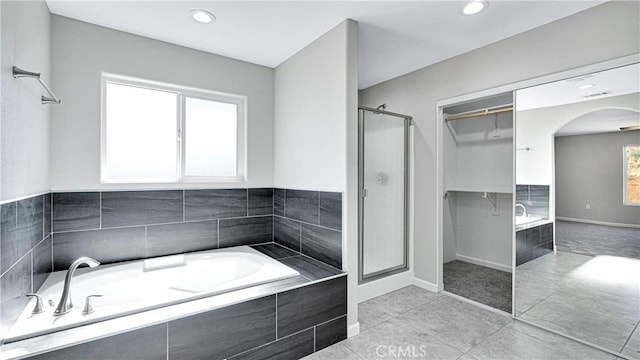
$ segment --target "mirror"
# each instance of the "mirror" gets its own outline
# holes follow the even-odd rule
[[[514,313],[518,319],[557,333],[574,338],[629,359],[640,359],[640,190],[640,64],[634,64],[524,89],[516,91],[516,171],[515,242],[516,254]]]

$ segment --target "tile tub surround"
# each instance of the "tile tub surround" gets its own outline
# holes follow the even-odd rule
[[[526,209],[528,214],[539,216],[545,219],[549,218],[550,195],[549,185],[516,185],[516,203],[523,204]]]
[[[274,189],[274,242],[311,257],[337,268],[342,268],[342,194],[334,192],[323,192],[286,189]]]
[[[0,329],[0,338],[2,338],[8,329],[13,324],[24,307],[28,304],[29,300],[25,294],[37,291],[52,270],[51,203],[51,195],[47,193],[0,205],[0,321],[2,325]]]
[[[105,264],[109,263],[231,246],[269,242],[273,241],[273,189],[269,188],[251,189],[160,190],[146,191],[80,192],[53,193],[53,265],[55,270],[65,270],[77,256],[90,256]]]
[[[277,259],[297,259],[301,261],[297,269],[320,269],[310,273],[321,278],[312,282],[312,277],[303,276],[279,282],[290,285],[267,284],[219,296],[229,298],[231,305],[179,318],[169,316],[167,320],[128,332],[37,355],[32,359],[85,359],[89,353],[92,359],[241,359],[263,359],[270,358],[297,359],[346,339],[346,275],[328,266],[275,244],[268,244],[255,247]],[[23,345],[19,343],[5,345],[7,350]],[[250,296],[246,302],[236,302],[244,296]],[[215,297],[199,300],[200,302],[215,301]],[[30,340],[40,345],[44,342],[35,338]],[[189,305],[181,304],[172,308]],[[290,299],[295,299],[295,304],[291,303]]]
[[[248,245],[275,241],[294,250],[338,268],[342,268],[342,234],[341,230],[342,206],[341,193],[269,188],[252,188],[248,189],[212,189],[52,193],[53,231],[53,265],[55,270],[65,270],[77,256],[90,256],[105,264],[115,262],[241,245]]]
[[[530,227],[516,232],[516,266],[519,266],[530,261],[553,251],[553,232],[554,226],[553,222],[552,222]]]

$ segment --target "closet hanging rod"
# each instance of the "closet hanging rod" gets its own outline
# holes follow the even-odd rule
[[[13,78],[27,77],[36,78],[43,87],[48,94],[48,96],[41,95],[41,100],[42,104],[60,104],[61,100],[57,98],[57,96],[53,93],[49,87],[41,78],[41,74],[39,73],[29,71],[21,69],[13,65]]]
[[[493,110],[489,110],[489,109],[479,112],[478,112],[467,114],[450,116],[445,119],[446,122],[465,119],[482,116],[507,112],[513,111],[513,107],[512,106],[505,108],[501,108]]]

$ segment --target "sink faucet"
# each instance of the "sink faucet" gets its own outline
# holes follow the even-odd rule
[[[60,299],[59,303],[54,313],[55,316],[63,315],[69,312],[73,306],[71,299],[70,292],[70,286],[71,280],[75,271],[80,265],[85,264],[93,268],[97,266],[101,263],[89,257],[80,257],[71,264],[66,274],[65,279],[62,295]]]
[[[521,207],[523,211],[523,215],[521,216],[526,217],[527,217],[527,212],[525,206],[521,204],[517,203],[515,205],[516,210],[519,207]]]

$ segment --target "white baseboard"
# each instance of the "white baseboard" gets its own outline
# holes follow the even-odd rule
[[[507,272],[512,272],[512,267],[502,264],[481,259],[479,259],[463,255],[456,254],[456,259],[462,261],[474,264],[491,268]]]
[[[564,217],[560,217],[556,216],[555,219],[557,220],[575,222],[590,224],[609,226],[615,227],[632,228],[640,228],[640,225],[635,224],[631,224],[617,223],[601,221],[585,219],[570,218]]]
[[[417,278],[413,277],[413,285],[414,285],[426,290],[437,293],[440,290],[436,284]]]
[[[360,332],[360,326],[359,322],[356,322],[356,323],[349,326],[348,327],[347,332],[347,336],[348,338],[351,337],[358,335]]]
[[[358,286],[358,303],[377,297],[413,284],[413,274],[411,270],[406,271],[401,273],[395,274],[376,280],[365,283]]]

